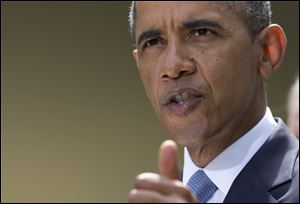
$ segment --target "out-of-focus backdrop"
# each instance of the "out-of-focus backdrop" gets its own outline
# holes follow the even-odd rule
[[[87,1],[65,2],[11,2],[1,1],[1,202],[127,202],[127,194],[132,187],[135,176],[140,172],[149,171],[157,172],[157,151],[160,143],[168,137],[166,133],[157,120],[147,100],[134,62],[131,55],[132,46],[127,21],[129,2],[91,2]],[[285,58],[280,68],[270,79],[268,88],[269,92],[269,104],[275,115],[286,119],[285,105],[288,89],[298,73],[299,67],[299,2],[273,2],[273,22],[281,24],[286,32],[288,43]]]

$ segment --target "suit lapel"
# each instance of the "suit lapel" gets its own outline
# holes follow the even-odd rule
[[[281,197],[285,190],[280,189],[290,182],[292,179],[293,168],[299,149],[299,143],[294,136],[290,134],[283,122],[279,119],[276,119],[278,124],[278,129],[270,137],[261,148],[253,157],[240,173],[233,183],[224,201],[225,202],[262,202],[260,203],[269,202],[276,202]]]
[[[239,175],[235,180],[230,189],[224,201],[224,203],[244,203],[245,201],[251,203],[273,203],[277,201],[270,194],[265,186],[260,179],[251,165],[248,165]]]

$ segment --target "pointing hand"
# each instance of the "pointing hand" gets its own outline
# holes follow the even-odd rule
[[[180,175],[178,166],[177,161],[177,147],[175,142],[171,140],[167,140],[161,144],[159,151],[159,155],[158,159],[160,175],[153,173],[144,173],[140,174],[136,177],[135,184],[135,188],[129,192],[129,202],[135,202],[139,203],[143,202],[152,203],[160,203],[171,202],[175,203],[180,202],[197,202],[196,198],[180,180]]]

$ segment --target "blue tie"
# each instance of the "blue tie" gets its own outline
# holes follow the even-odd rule
[[[205,173],[203,170],[197,170],[199,171],[195,172],[189,180],[187,184],[190,188],[194,195],[198,198],[198,202],[202,202],[204,203],[211,198],[211,197],[218,188],[215,185],[209,178]]]

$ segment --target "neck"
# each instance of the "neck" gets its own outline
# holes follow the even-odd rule
[[[257,105],[255,109],[251,108],[244,114],[233,123],[229,124],[220,131],[211,139],[204,144],[199,147],[195,148],[196,149],[187,148],[192,159],[195,164],[200,167],[203,168],[208,164],[222,152],[251,129],[261,120],[265,113],[266,107],[266,102],[262,105],[254,104]]]

